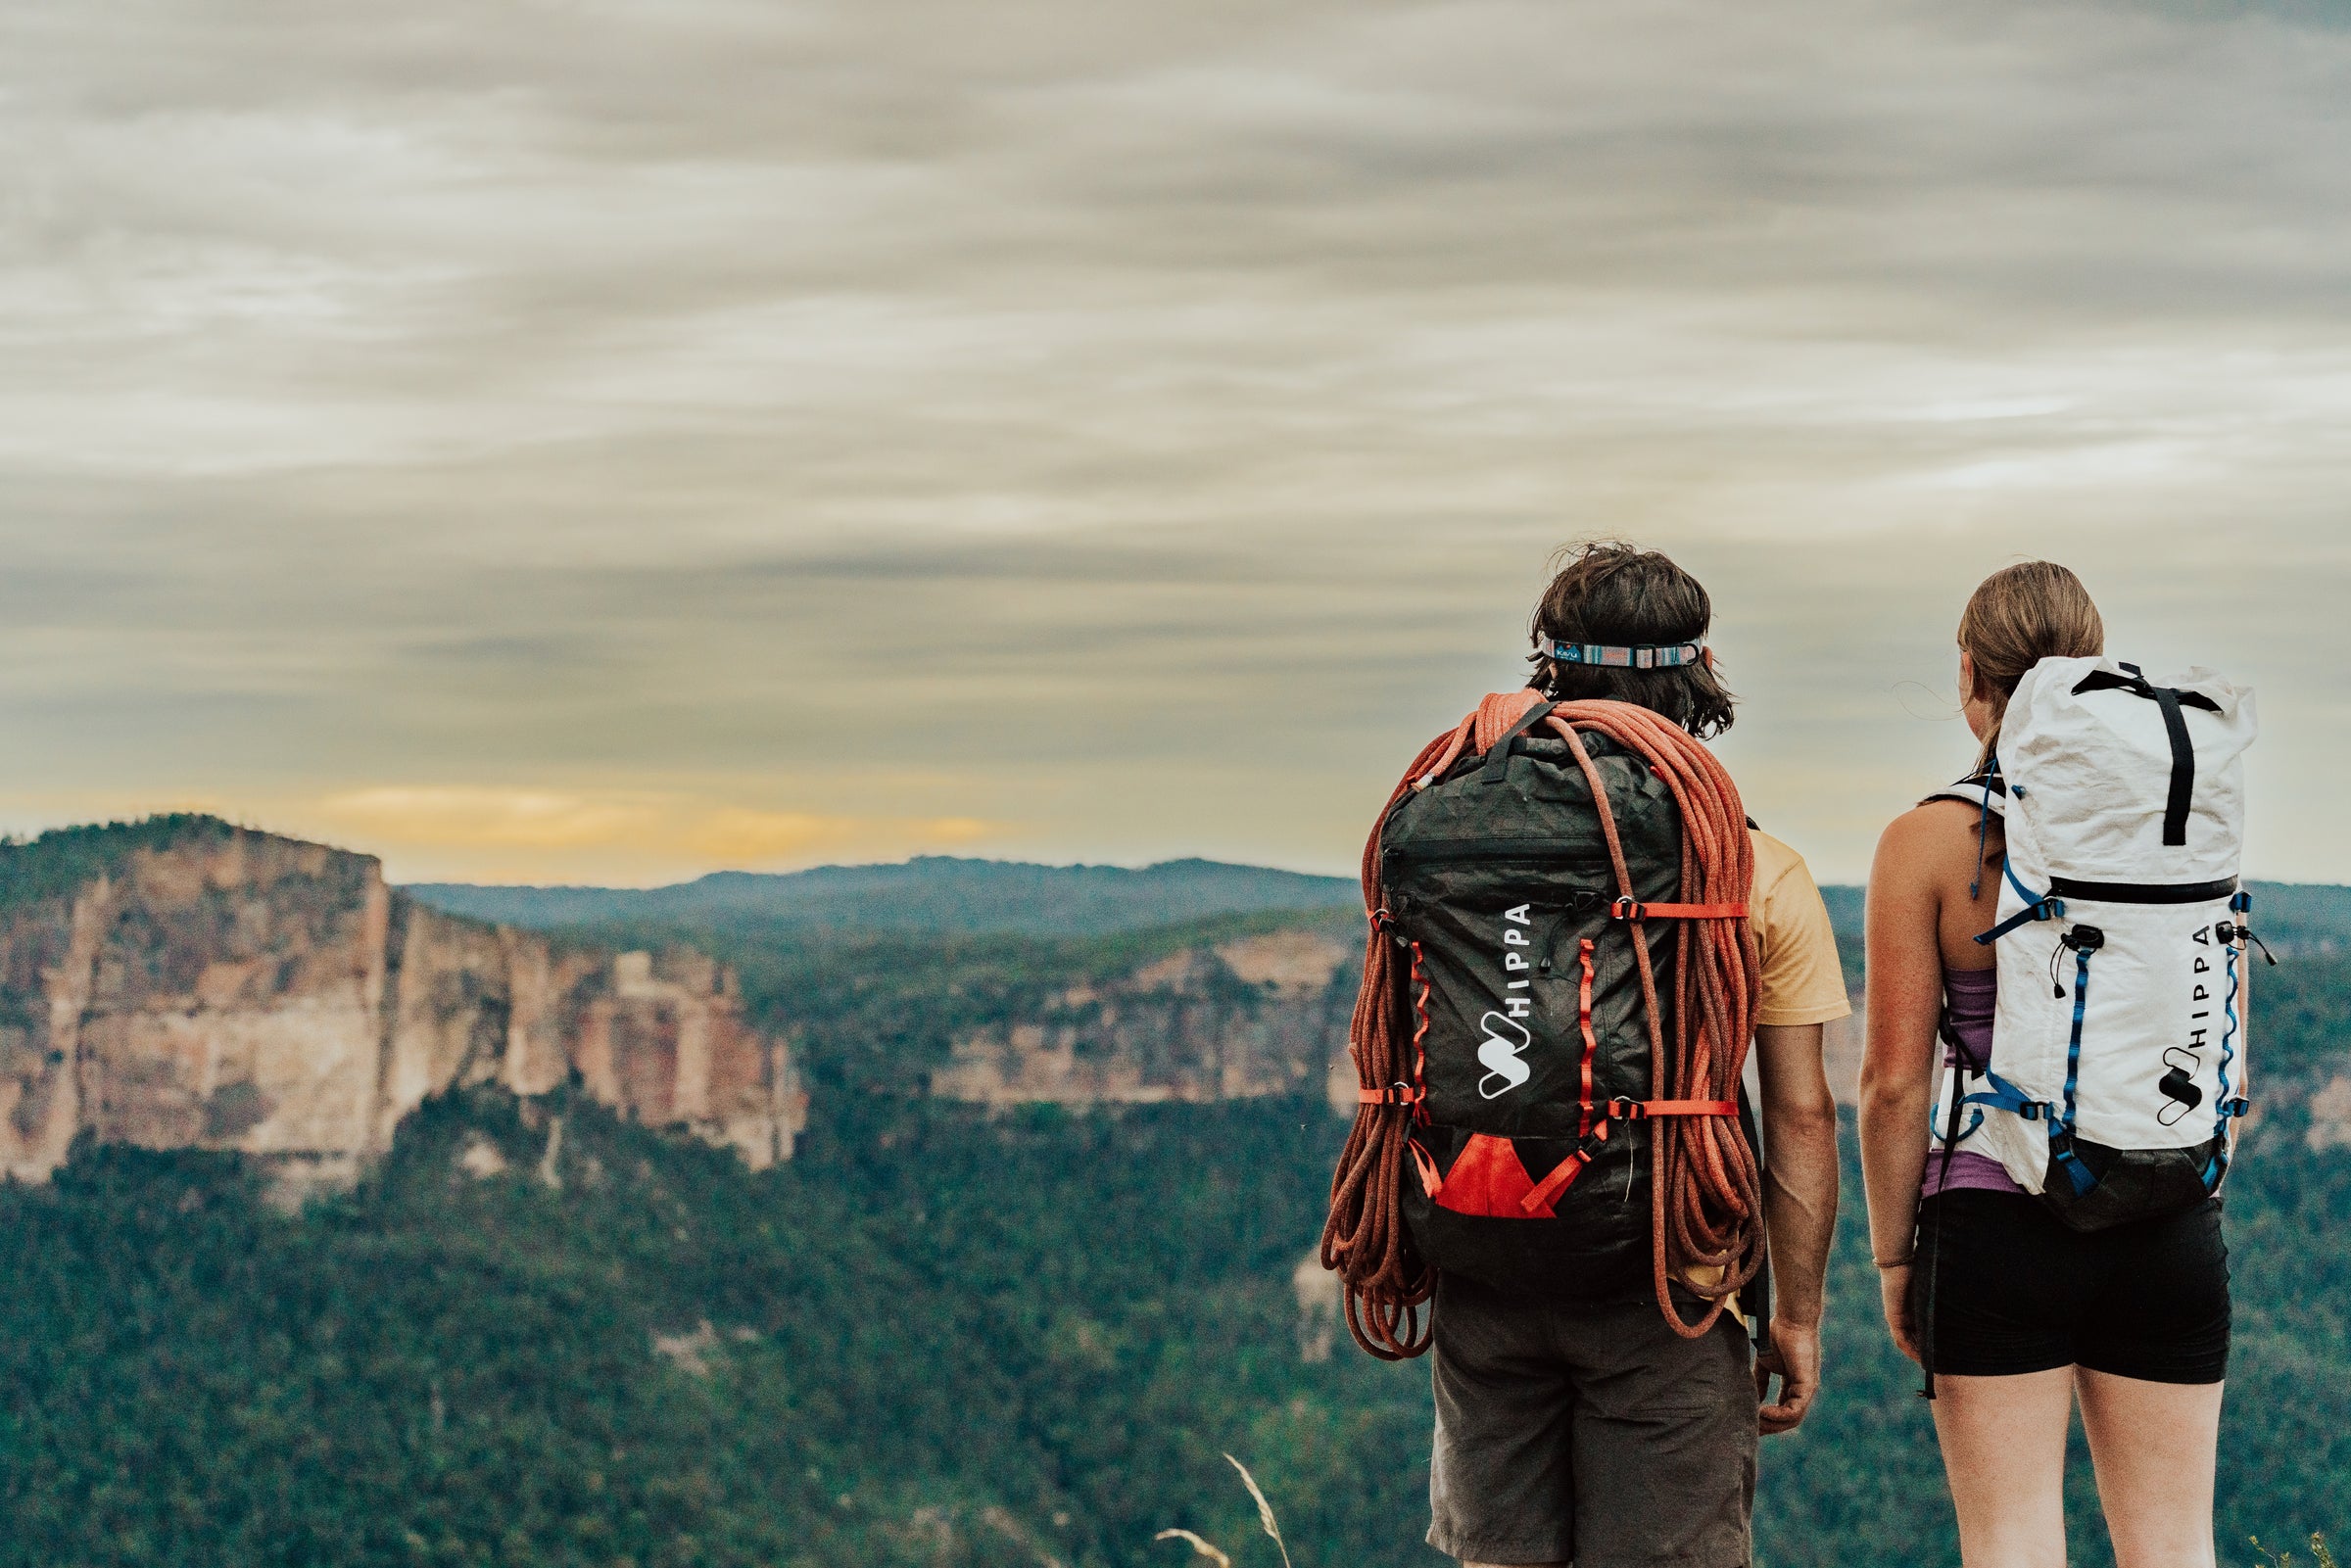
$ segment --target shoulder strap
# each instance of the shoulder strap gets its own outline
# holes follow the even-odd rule
[[[1505,779],[1508,760],[1517,740],[1553,711],[1557,704],[1547,700],[1534,702],[1500,737],[1488,751],[1479,772],[1479,784],[1500,784]]]
[[[2008,791],[1995,763],[1990,769],[1976,772],[1943,788],[1931,792],[1918,802],[1922,805],[1943,799],[1954,800],[1995,815],[2004,815]]]
[[[1991,818],[1994,815],[2004,816],[2008,792],[1997,759],[1994,755],[1981,768],[1945,788],[1931,793],[1918,803],[1922,805],[1944,799],[1959,801],[1979,811],[1977,869],[1968,890],[1971,900],[1980,894],[1983,862]]]

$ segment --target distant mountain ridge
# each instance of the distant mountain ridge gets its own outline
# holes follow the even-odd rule
[[[690,882],[649,889],[414,884],[403,890],[441,911],[498,923],[542,928],[617,922],[654,922],[694,925],[748,920],[780,927],[1074,935],[1169,926],[1220,915],[1276,910],[1319,910],[1349,906],[1361,896],[1355,880],[1192,858],[1142,867],[1060,866],[954,857],[919,857],[897,864],[825,867],[790,874],[716,873]]]
[[[1142,867],[1060,866],[960,857],[919,857],[897,864],[823,867],[790,874],[715,873],[693,881],[650,889],[419,883],[403,890],[445,913],[538,929],[632,921],[707,927],[744,921],[776,927],[874,931],[917,930],[1059,936],[1144,929],[1232,914],[1353,908],[1361,895],[1355,880],[1190,857]],[[2351,952],[2351,886],[2255,881],[2255,925],[2278,952]],[[1859,943],[1864,888],[1827,883],[1821,890],[1842,940]]]

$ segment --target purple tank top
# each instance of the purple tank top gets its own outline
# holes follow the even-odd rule
[[[1992,1049],[1996,1004],[1996,969],[1952,971],[1944,970],[1943,1021],[1975,1062],[1989,1067]],[[1943,1126],[1939,1122],[1924,1175],[1923,1196],[1931,1196],[1941,1191],[1962,1189],[2002,1192],[2024,1191],[1997,1161],[1958,1146],[1950,1156],[1946,1171],[1942,1140]],[[1946,1069],[1957,1058],[1946,1043],[1943,1059]]]

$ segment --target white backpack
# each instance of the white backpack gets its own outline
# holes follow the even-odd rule
[[[2003,785],[2006,850],[1998,924],[1976,940],[1997,946],[1997,1010],[1991,1063],[1975,1064],[1962,1049],[1937,1105],[1937,1142],[1991,1157],[2076,1229],[2089,1230],[2183,1209],[2217,1189],[2229,1165],[2231,1121],[2245,1112],[2247,1042],[2241,980],[2250,898],[2238,879],[2243,833],[2242,755],[2258,730],[2253,692],[2199,667],[2163,684],[2109,658],[2044,659],[2026,674],[2009,703],[1991,767],[1965,788],[1990,817]]]

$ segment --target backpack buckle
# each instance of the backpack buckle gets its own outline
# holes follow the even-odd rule
[[[1611,918],[1623,921],[1637,921],[1643,919],[1647,907],[1627,894],[1618,896],[1610,906]]]

